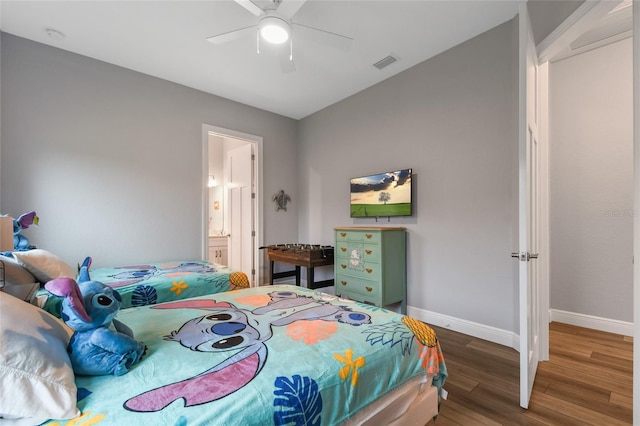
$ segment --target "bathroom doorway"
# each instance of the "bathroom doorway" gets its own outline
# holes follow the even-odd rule
[[[263,281],[263,267],[260,263],[259,249],[262,241],[261,225],[262,221],[261,195],[261,166],[262,138],[230,130],[203,124],[203,179],[204,183],[203,200],[203,257],[211,262],[244,272],[247,276],[252,286],[256,286]]]

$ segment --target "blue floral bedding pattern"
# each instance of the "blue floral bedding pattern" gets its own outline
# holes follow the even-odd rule
[[[245,289],[148,306],[126,309],[119,313],[118,319],[133,329],[137,339],[148,345],[147,355],[124,376],[75,377],[82,399],[77,403],[86,424],[111,425],[337,425],[387,392],[416,377],[431,375],[435,385],[441,387],[446,377],[446,367],[434,332],[424,323],[389,311],[292,286],[277,285]],[[79,425],[75,419],[68,422],[51,420],[48,425]]]

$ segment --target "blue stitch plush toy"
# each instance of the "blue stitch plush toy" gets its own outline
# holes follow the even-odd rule
[[[114,318],[121,305],[121,298],[118,292],[100,282],[89,280],[88,267],[90,263],[90,257],[84,263],[80,271],[78,284],[73,278],[61,277],[45,283],[45,288],[54,295],[64,297],[61,308],[63,321],[75,331],[68,345],[68,350],[74,372],[79,375],[112,375],[119,376],[127,373],[131,367],[141,359],[146,350],[146,345],[135,340],[131,329]]]
[[[0,253],[5,256],[11,256],[12,251],[25,251],[37,248],[30,244],[29,240],[23,235],[21,235],[21,231],[28,228],[34,224],[38,226],[39,218],[34,210],[21,215],[17,218],[13,218],[13,240],[14,246],[13,250]]]
[[[39,219],[35,211],[31,211],[23,214],[18,218],[13,220],[14,244],[14,251],[24,251],[36,248],[31,245],[28,239],[24,236],[20,234],[21,230],[29,228],[32,224],[38,225]]]

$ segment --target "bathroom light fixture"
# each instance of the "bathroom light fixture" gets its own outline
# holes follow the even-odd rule
[[[281,44],[289,40],[291,29],[290,24],[284,19],[276,15],[267,13],[267,14],[259,20],[259,35],[266,41],[273,44]]]
[[[214,175],[209,175],[207,186],[210,188],[217,186],[217,183],[215,179]]]

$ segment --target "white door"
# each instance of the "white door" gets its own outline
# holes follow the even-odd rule
[[[229,241],[228,266],[239,271],[242,263],[242,241],[239,237],[242,233],[242,219],[241,221],[237,213],[241,212],[242,206],[241,202],[242,198],[240,194],[241,188],[229,188],[229,195],[230,214],[229,221]]]
[[[254,242],[253,216],[254,212],[253,203],[253,159],[252,144],[248,143],[228,152],[227,161],[230,213],[229,222],[230,226],[229,243],[229,267],[244,272],[253,283],[254,259]]]
[[[537,124],[538,76],[537,53],[534,45],[526,3],[521,3],[519,11],[519,130],[518,140],[519,162],[519,251],[517,255],[519,263],[520,363],[520,404],[524,409],[528,407],[539,358],[539,337],[540,333],[539,310],[538,266],[537,258],[538,254],[538,131]]]

